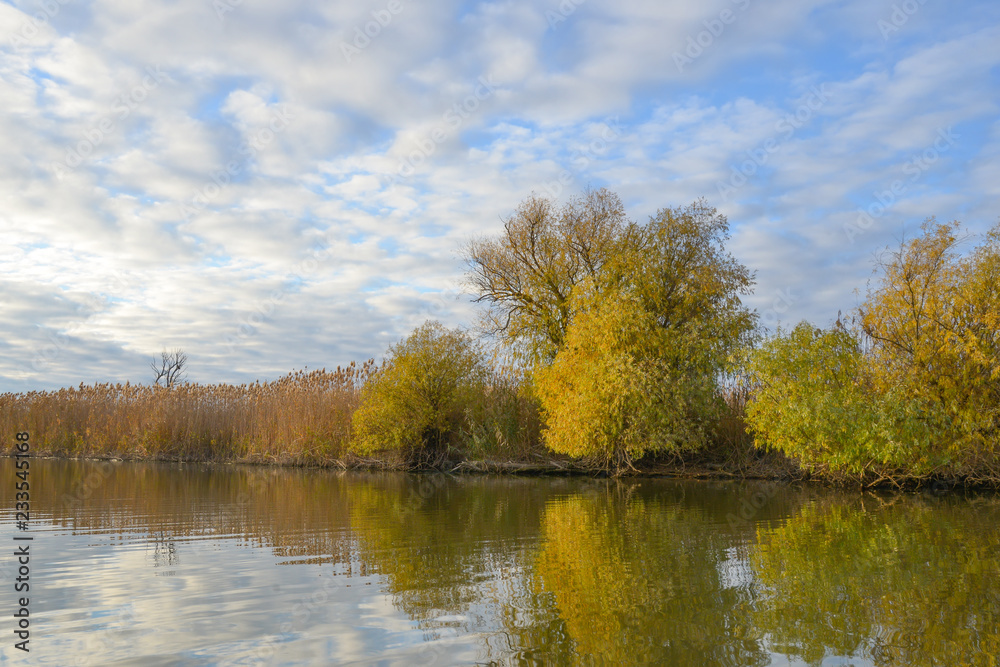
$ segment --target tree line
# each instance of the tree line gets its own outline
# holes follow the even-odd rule
[[[643,225],[629,219],[617,194],[600,189],[587,191],[562,205],[532,194],[505,220],[501,233],[472,240],[463,249],[468,287],[481,307],[478,335],[429,321],[389,349],[382,367],[365,385],[352,423],[356,450],[370,454],[391,450],[412,455],[446,452],[475,428],[503,431],[482,414],[482,401],[497,374],[517,380],[504,389],[535,410],[545,448],[619,472],[650,456],[682,455],[720,446],[734,421],[754,449],[780,451],[807,471],[875,480],[934,476],[998,481],[997,439],[1000,434],[1000,224],[967,254],[959,251],[966,238],[959,223],[924,222],[920,235],[882,254],[862,305],[825,330],[807,322],[766,336],[757,314],[743,302],[754,286],[754,274],[727,251],[728,219],[701,199],[685,207],[661,209]],[[746,402],[732,400],[734,385]]]

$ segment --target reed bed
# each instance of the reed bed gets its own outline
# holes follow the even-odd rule
[[[221,461],[350,467],[412,467],[412,463],[389,452],[373,461],[350,452],[352,417],[361,400],[361,388],[382,368],[372,359],[333,370],[298,371],[272,382],[241,384],[182,384],[171,387],[106,383],[47,391],[0,394],[0,429],[4,432],[30,431],[35,454],[50,456],[199,461]],[[451,456],[523,461],[541,451],[541,425],[537,404],[525,390],[522,377],[507,371],[496,371],[483,391],[469,407],[458,441],[460,449]]]
[[[161,459],[214,461],[268,462],[307,465],[330,465],[344,457],[349,443],[351,417],[358,404],[361,386],[378,369],[374,360],[334,370],[299,371],[272,382],[235,385],[223,384],[183,384],[172,387],[106,383],[54,390],[0,395],[0,427],[5,432],[30,431],[36,454],[76,457],[116,457],[128,459]]]

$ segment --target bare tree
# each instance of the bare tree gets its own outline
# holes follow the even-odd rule
[[[159,363],[155,360],[149,363],[154,375],[154,384],[159,385],[161,380],[167,388],[171,387],[180,380],[186,371],[185,368],[188,358],[180,349],[175,349],[172,353],[168,353],[165,349],[161,354]]]

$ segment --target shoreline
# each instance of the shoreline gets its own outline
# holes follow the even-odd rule
[[[313,470],[365,472],[390,472],[412,474],[493,475],[536,477],[581,477],[619,479],[660,479],[716,481],[767,481],[788,484],[807,484],[842,489],[893,491],[908,493],[926,491],[941,495],[954,491],[985,491],[1000,492],[1000,480],[950,476],[869,475],[867,479],[827,473],[810,473],[787,459],[779,464],[759,460],[757,465],[740,468],[706,460],[692,461],[651,462],[617,473],[579,461],[550,458],[535,462],[511,460],[469,459],[459,461],[443,460],[430,465],[418,465],[400,461],[354,458],[319,463],[289,460],[230,460],[183,457],[154,456],[134,457],[90,455],[70,456],[47,453],[31,457],[37,460],[52,460],[127,463],[171,463]],[[14,458],[14,454],[2,453],[2,458]]]

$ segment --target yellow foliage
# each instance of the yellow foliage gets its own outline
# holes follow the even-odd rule
[[[993,229],[983,244],[964,257],[958,253],[960,223],[938,224],[931,218],[922,227],[923,235],[902,245],[881,262],[882,280],[869,290],[867,300],[860,310],[861,326],[871,341],[869,368],[877,391],[883,394],[900,390],[909,398],[927,405],[927,410],[948,415],[938,435],[945,451],[955,457],[973,458],[978,454],[995,452],[1000,428],[1000,225]]]
[[[965,256],[958,253],[960,223],[946,225],[927,220],[920,236],[882,257],[880,281],[871,286],[856,318],[861,330],[853,331],[842,325],[825,332],[804,323],[764,344],[750,356],[748,368],[757,386],[753,401],[747,408],[747,418],[761,445],[778,448],[806,466],[855,473],[973,476],[997,474],[997,442],[1000,435],[1000,226],[991,231],[984,243]]]
[[[606,263],[603,278],[579,281],[565,307],[573,315],[564,339],[551,364],[538,367],[534,376],[547,427],[544,440],[551,450],[575,456],[590,456],[619,468],[649,451],[695,449],[705,445],[717,429],[726,410],[718,384],[733,352],[751,339],[757,317],[739,301],[753,283],[748,271],[723,250],[728,228],[726,218],[700,201],[687,208],[662,210]]]
[[[362,391],[361,403],[352,420],[354,435],[351,448],[364,454],[385,450],[401,450],[413,452],[426,448],[440,450],[454,443],[465,423],[465,410],[483,390],[488,372],[481,353],[468,336],[459,330],[449,330],[437,322],[427,322],[389,350],[384,367],[369,379]]]

